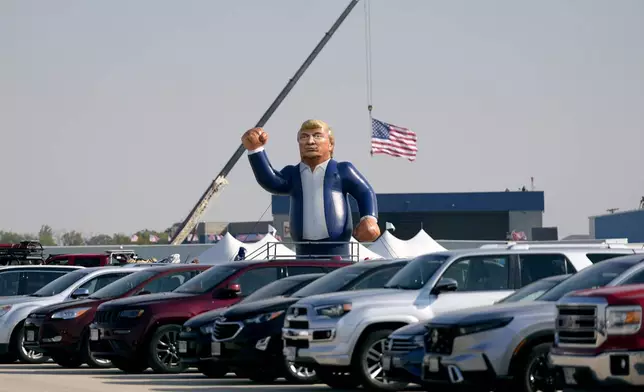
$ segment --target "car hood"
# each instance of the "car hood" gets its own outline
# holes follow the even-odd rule
[[[420,335],[424,334],[427,330],[427,322],[417,322],[419,323],[414,323],[400,328],[392,332],[391,336],[413,336]]]
[[[148,294],[117,299],[109,301],[100,306],[101,309],[137,306],[145,306],[177,299],[181,299],[195,296],[195,294],[188,294],[169,292],[166,293]]]
[[[227,320],[242,320],[262,314],[285,310],[291,305],[298,301],[298,298],[279,296],[247,303],[243,303],[235,305],[227,309],[223,315]]]
[[[184,327],[197,328],[205,324],[213,322],[217,319],[221,317],[228,308],[221,308],[213,310],[202,313],[187,320],[183,325]]]
[[[540,313],[546,317],[555,316],[556,310],[555,302],[539,301],[533,301],[531,302],[518,302],[503,304],[498,304],[455,311],[452,311],[437,315],[431,320],[430,324],[445,324],[449,325],[474,323],[497,318],[512,317],[516,318],[523,317],[537,317]]]
[[[56,296],[45,297],[23,296],[16,296],[14,297],[8,297],[0,300],[0,306],[9,305],[13,305],[27,303],[31,303],[48,302]]]
[[[80,300],[75,300],[58,303],[46,306],[39,308],[32,313],[38,314],[42,314],[44,315],[63,310],[82,307],[95,307],[101,303],[100,300],[86,299],[78,299]]]
[[[636,300],[638,303],[644,296],[644,285],[638,284],[633,284],[631,285],[627,285],[604,287],[577,291],[569,294],[570,297],[604,297],[610,303],[618,302],[626,300]]]
[[[370,289],[366,290],[347,291],[317,295],[304,298],[299,300],[298,304],[306,305],[308,304],[316,306],[322,304],[350,302],[356,305],[364,303],[372,304],[377,303],[387,303],[391,304],[392,301],[399,302],[413,303],[419,295],[419,290],[385,289]]]

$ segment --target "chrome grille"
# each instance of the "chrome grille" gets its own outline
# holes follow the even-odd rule
[[[598,313],[598,309],[597,305],[567,304],[557,305],[558,311],[557,317],[555,323],[555,328],[557,343],[561,345],[590,346],[597,346]]]
[[[94,321],[98,323],[112,323],[116,321],[118,317],[118,311],[97,311],[94,317]]]
[[[408,353],[421,346],[414,341],[414,337],[400,338],[394,338],[396,337],[388,339],[386,347],[388,352],[399,354],[404,354]]]
[[[217,340],[221,341],[224,340],[229,340],[235,338],[241,330],[244,325],[240,322],[228,322],[216,321],[214,325],[213,334],[212,336]]]

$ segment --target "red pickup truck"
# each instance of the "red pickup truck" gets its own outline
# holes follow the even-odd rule
[[[72,265],[86,267],[119,266],[127,264],[129,259],[130,260],[138,257],[135,252],[130,250],[109,250],[102,253],[70,254],[51,255],[45,260],[44,264],[49,265]]]
[[[609,387],[612,391],[627,390],[642,390],[644,386],[644,330],[642,330],[642,309],[644,305],[644,284],[631,284],[627,285],[580,291],[563,298],[557,303],[557,315],[555,327],[555,343],[550,352],[550,363],[554,366],[556,389],[574,390],[603,389]]]

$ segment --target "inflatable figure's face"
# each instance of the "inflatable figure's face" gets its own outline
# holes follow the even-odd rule
[[[301,158],[304,160],[311,161],[323,162],[331,158],[333,149],[333,144],[329,135],[329,131],[323,128],[318,128],[316,129],[304,129],[299,131],[298,136],[298,140]]]

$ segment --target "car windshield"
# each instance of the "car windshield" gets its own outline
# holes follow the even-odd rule
[[[229,277],[243,267],[243,265],[216,265],[188,281],[173,291],[177,293],[192,294],[203,294],[212,290],[224,280]]]
[[[254,301],[278,296],[285,295],[295,288],[295,287],[300,286],[305,282],[310,282],[310,280],[304,281],[300,279],[281,279],[265,286],[257,290],[253,293],[248,296],[241,301],[245,303]]]
[[[634,265],[632,263],[617,261],[604,261],[586,268],[576,273],[569,278],[549,290],[537,299],[544,301],[557,301],[562,297],[574,291],[597,288],[605,286],[628,269]]]
[[[92,272],[92,269],[81,269],[66,274],[52,281],[31,295],[35,297],[47,297],[59,294],[84,277]]]
[[[335,292],[340,290],[347,284],[366,272],[374,268],[367,264],[356,264],[334,270],[292,294],[292,297],[301,298],[310,296]]]
[[[395,274],[386,284],[385,288],[412,290],[419,290],[432,278],[438,269],[450,256],[444,255],[429,254],[417,257],[402,269]]]
[[[545,278],[547,279],[542,279],[527,285],[524,287],[516,291],[512,294],[497,302],[498,303],[505,303],[522,302],[533,301],[539,297],[547,291],[561,282],[563,280],[557,280],[551,279]]]
[[[150,271],[142,271],[137,273],[133,273],[122,278],[112,283],[97,291],[88,298],[92,299],[104,299],[120,297],[126,293],[150,278],[158,274],[158,272]]]

